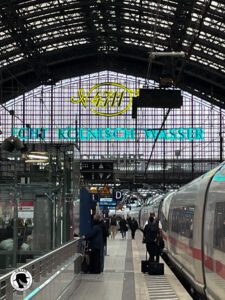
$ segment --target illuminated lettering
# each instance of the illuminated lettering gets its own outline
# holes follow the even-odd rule
[[[91,89],[87,92],[82,88],[78,90],[78,97],[77,101],[73,95],[70,98],[71,103],[76,104],[82,103],[86,109],[88,100],[90,100],[90,111],[98,115],[110,117],[120,115],[126,112],[131,106],[133,97],[139,96],[139,90],[134,91],[121,84],[112,82],[106,82],[97,84],[90,88]]]
[[[167,136],[166,130],[161,130],[159,134],[159,135],[158,139],[162,139],[167,140],[169,139]]]
[[[95,140],[99,140],[99,130],[100,129],[96,128],[91,129],[93,128],[87,128],[87,140],[93,140],[91,139]]]
[[[86,141],[87,140],[87,136],[85,136],[84,132],[85,134],[85,128],[80,128],[79,131],[79,139],[82,141]]]
[[[155,140],[159,131],[159,130],[148,129],[144,129],[146,139],[151,139]]]
[[[19,133],[20,128],[18,128],[14,127],[13,129],[12,127],[11,134],[13,136],[18,136],[18,131]]]
[[[49,128],[42,128],[44,127],[40,128],[39,135],[39,137],[43,140],[47,139],[46,138],[46,133],[48,129]]]
[[[22,141],[25,141],[30,139],[34,140],[39,139],[45,140],[46,136],[46,131],[47,133],[48,128],[32,128],[26,127],[18,128],[14,127],[13,129],[12,127],[12,135],[15,136],[19,137]]]
[[[147,140],[152,139],[152,140],[156,140],[157,135],[159,133],[158,140],[166,140],[170,141],[179,140],[191,140],[189,141],[196,140],[203,140],[204,138],[204,130],[201,128],[177,128],[163,129],[159,132],[159,131],[160,130],[148,129],[144,128],[145,136]]]
[[[129,128],[131,129],[127,128],[126,127],[125,135],[125,139],[128,140],[135,140],[135,128]]]
[[[105,139],[107,140],[111,140],[113,138],[111,130],[111,128],[105,128]]]
[[[58,131],[58,139],[62,140],[63,139],[67,140],[67,136],[65,136],[65,130],[67,129],[59,128]]]
[[[170,140],[172,141],[176,139],[176,129],[174,128],[169,129],[168,131],[170,135]]]
[[[125,139],[124,128],[115,128],[113,132],[114,139],[120,141],[121,141]],[[120,135],[121,132],[123,132],[123,136]]]
[[[185,139],[185,135],[184,130],[186,129],[183,128],[181,128],[177,130],[178,135],[176,135],[176,139],[179,140],[184,140]]]
[[[29,138],[29,129],[28,127],[24,127],[20,129],[18,133],[18,137],[23,141],[28,140]]]
[[[29,138],[32,139],[37,139],[41,136],[39,136],[40,131],[39,133],[40,128],[30,128],[29,131]]]
[[[69,128],[67,131],[67,135],[69,140],[76,140],[76,128]],[[74,136],[71,135],[74,134]]]
[[[88,141],[92,140],[97,141],[119,141],[135,140],[135,128],[117,127],[112,128],[110,127],[102,128],[94,127],[96,128],[82,127],[78,128],[72,127],[68,127],[64,128],[56,128],[57,138],[60,140],[69,140],[73,141],[77,139],[84,141]],[[162,129],[159,133],[159,129],[150,129],[146,128],[138,129],[144,132],[146,140],[151,140],[155,141],[158,135],[158,140],[174,141],[187,140],[191,141],[200,140],[204,140],[204,128],[182,128],[176,128]],[[40,140],[38,139],[46,140],[46,133],[49,128],[32,128],[24,127],[20,128],[14,127],[16,128],[12,128],[12,136],[18,136],[23,142],[29,139],[36,140]]]
[[[203,140],[204,138],[204,132],[203,128],[197,128],[195,129],[196,133],[195,140]]]

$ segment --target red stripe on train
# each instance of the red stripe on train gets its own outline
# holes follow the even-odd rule
[[[185,252],[190,256],[191,256],[195,259],[200,260],[202,260],[202,253],[201,249],[195,248],[192,247],[180,241],[173,237],[166,235],[165,232],[162,232],[163,239],[170,242],[172,244],[176,246],[180,249]],[[225,265],[219,261],[218,260],[214,260],[212,257],[205,255],[204,265],[210,270],[217,273],[218,275],[224,279],[225,279]]]

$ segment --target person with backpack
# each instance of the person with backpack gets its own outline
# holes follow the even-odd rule
[[[159,230],[158,225],[155,221],[154,223],[154,217],[152,216],[150,216],[148,223],[145,227],[144,230],[143,235],[144,233],[144,240],[146,244],[146,248],[148,253],[149,253],[149,261],[151,262],[155,262],[153,261],[159,262],[158,240],[159,234]]]

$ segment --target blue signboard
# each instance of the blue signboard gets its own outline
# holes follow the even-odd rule
[[[116,200],[115,200],[112,198],[100,198],[100,200],[99,205],[102,206],[116,206]]]

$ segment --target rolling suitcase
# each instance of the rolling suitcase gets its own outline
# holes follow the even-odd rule
[[[148,273],[149,271],[149,260],[147,258],[147,250],[146,253],[146,260],[142,260],[141,263],[141,272],[144,273]]]
[[[151,262],[149,263],[148,274],[151,275],[164,275],[164,265],[163,263],[155,262]]]
[[[90,264],[92,252],[89,246],[89,243],[86,241],[84,241],[82,246],[83,248],[82,253],[83,251],[83,257],[81,265],[81,271],[84,273],[89,273],[90,271]]]

